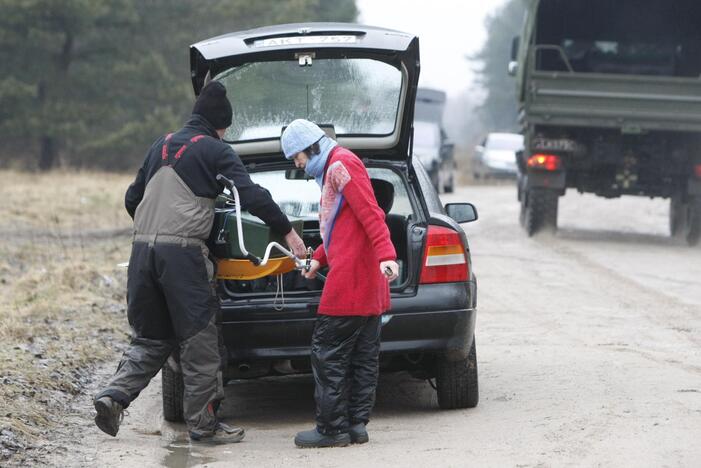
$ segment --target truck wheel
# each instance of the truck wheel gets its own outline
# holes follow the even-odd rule
[[[670,232],[673,237],[680,237],[684,230],[686,225],[686,220],[687,208],[680,198],[676,197],[672,197],[670,201],[670,212],[669,216],[670,226]]]
[[[164,419],[171,422],[181,422],[184,420],[183,413],[183,408],[184,386],[182,373],[175,371],[168,362],[163,367],[161,372],[162,382],[162,398]]]
[[[519,203],[519,225],[525,228],[526,204],[525,185],[526,181],[525,177],[519,174],[517,177],[517,200]]]
[[[680,198],[672,198],[670,205],[670,231],[673,237],[679,238],[691,246],[697,245],[701,239],[701,198],[690,198],[687,203],[683,203]]]
[[[684,231],[684,236],[686,243],[690,246],[694,246],[698,245],[701,238],[701,198],[691,198],[687,204],[686,221],[686,228]]]
[[[478,372],[476,356],[476,343],[473,335],[472,345],[467,358],[459,361],[449,361],[445,358],[440,358],[437,363],[436,370],[436,386],[439,408],[444,409],[471,408],[476,407],[479,401],[478,380]]]
[[[525,200],[524,227],[529,237],[534,235],[544,229],[554,232],[557,228],[558,202],[559,197],[557,193],[551,190],[545,189],[531,189],[524,192]]]

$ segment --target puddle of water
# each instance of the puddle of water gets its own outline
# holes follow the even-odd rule
[[[206,454],[206,447],[201,447],[190,444],[189,440],[175,440],[165,447],[168,453],[165,456],[162,462],[162,465],[169,468],[192,468],[204,465],[216,461],[216,459]]]

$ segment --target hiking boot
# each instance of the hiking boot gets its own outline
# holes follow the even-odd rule
[[[351,443],[356,444],[361,444],[369,442],[369,436],[364,423],[358,423],[351,426],[348,430],[351,439]]]
[[[119,427],[123,419],[124,414],[122,405],[115,401],[110,396],[104,396],[94,401],[94,406],[97,412],[95,419],[95,423],[100,430],[111,436],[115,437],[118,433]]]
[[[322,434],[316,428],[312,430],[299,432],[296,436],[294,440],[296,446],[302,448],[315,448],[338,447],[343,447],[348,445],[352,442],[349,433],[342,433],[331,435]]]
[[[230,426],[219,421],[213,431],[203,431],[191,430],[189,434],[191,441],[199,443],[216,444],[224,444],[237,443],[244,439],[245,435],[245,432],[243,428]]]

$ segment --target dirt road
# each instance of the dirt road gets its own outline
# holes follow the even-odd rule
[[[479,283],[479,307],[477,333],[481,402],[475,410],[438,411],[434,392],[427,384],[400,374],[382,377],[368,444],[344,449],[296,450],[291,442],[296,431],[312,427],[312,381],[307,377],[238,383],[228,387],[224,415],[247,429],[246,441],[231,447],[199,448],[188,445],[183,426],[162,423],[158,380],[133,405],[116,440],[103,435],[91,425],[89,399],[81,400],[65,431],[66,449],[56,451],[55,464],[99,466],[346,466],[700,466],[701,455],[701,249],[688,249],[667,236],[667,202],[633,198],[609,201],[571,193],[561,201],[559,234],[528,240],[517,225],[518,209],[513,186],[465,187],[444,201],[472,201],[479,207],[480,221],[466,226]]]

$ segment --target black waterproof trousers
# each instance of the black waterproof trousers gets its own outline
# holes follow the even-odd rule
[[[132,339],[120,362],[116,373],[96,399],[106,395],[126,407],[133,401],[159,371],[173,351],[179,351],[184,384],[184,415],[190,431],[205,432],[213,430],[216,424],[214,409],[223,398],[219,334],[217,327],[219,301],[212,284],[213,268],[206,256],[207,252],[202,243],[185,240],[178,242],[159,242],[156,238],[155,242],[134,242],[129,264],[127,289],[128,301],[128,319],[132,329]]]
[[[339,316],[317,315],[312,341],[311,356],[312,369],[315,380],[316,421],[318,431],[325,434],[335,434],[347,430],[349,426],[361,422],[367,424],[374,404],[379,370],[379,361],[381,320],[380,316]]]

